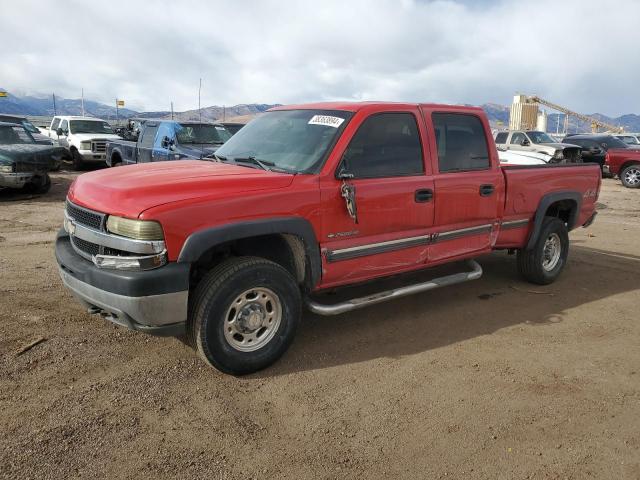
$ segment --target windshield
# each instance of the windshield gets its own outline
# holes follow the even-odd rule
[[[85,120],[72,120],[69,122],[70,126],[70,132],[74,134],[89,133],[113,134],[113,131],[111,127],[108,123],[103,121]]]
[[[16,126],[2,126],[0,129],[0,145],[21,144],[31,144],[35,143],[33,139],[30,135],[24,128]]]
[[[222,144],[228,140],[232,135],[223,126],[208,124],[179,124],[176,134],[177,138],[179,144]]]
[[[606,138],[603,143],[603,147],[608,148],[621,148],[625,149],[629,148],[627,144],[617,138],[616,138],[612,136]]]
[[[280,110],[266,113],[256,118],[241,129],[215,153],[218,158],[229,161],[251,157],[280,169],[296,173],[311,172],[320,167],[329,148],[345,127],[353,113],[342,111],[317,110]]]
[[[533,143],[538,144],[552,143],[556,143],[554,139],[547,134],[543,132],[533,131],[529,132],[527,132],[527,134]]]
[[[629,145],[636,145],[640,143],[636,137],[632,136],[617,136],[616,138],[620,139],[620,140]]]
[[[40,133],[40,132],[32,123],[27,120],[23,120],[21,123],[24,128],[31,133]]]

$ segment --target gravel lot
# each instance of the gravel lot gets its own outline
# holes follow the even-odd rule
[[[640,191],[625,190],[616,180],[605,180],[596,224],[571,234],[572,248],[568,266],[558,283],[544,288],[526,284],[516,276],[515,257],[499,253],[479,259],[486,274],[478,281],[422,294],[341,316],[321,318],[308,313],[291,350],[271,369],[238,379],[205,367],[192,350],[175,338],[154,338],[119,328],[86,313],[60,285],[53,253],[53,238],[62,221],[64,196],[75,173],[62,172],[53,175],[54,189],[42,198],[0,192],[0,477],[5,478],[321,478],[640,479],[640,249]],[[47,339],[19,356],[18,349],[41,336]]]

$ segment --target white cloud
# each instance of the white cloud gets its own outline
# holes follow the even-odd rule
[[[258,102],[285,103],[338,99],[372,99],[463,103],[508,102],[516,91],[536,94],[580,111],[616,114],[639,111],[636,83],[640,72],[638,54],[640,3],[631,0],[619,1],[613,9],[597,1],[431,1],[393,0],[243,1],[112,1],[106,2],[22,0],[5,4],[0,22],[4,38],[14,39],[4,48],[0,74],[0,86],[12,90],[50,93],[76,98],[84,87],[85,97],[111,103],[116,96],[125,99],[128,107],[150,110],[167,109],[172,99],[177,111],[197,107],[198,78],[203,77],[202,105]]]

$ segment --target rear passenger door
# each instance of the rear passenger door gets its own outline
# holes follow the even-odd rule
[[[489,250],[496,239],[498,219],[502,213],[504,200],[504,177],[498,165],[497,152],[494,147],[492,138],[488,133],[488,124],[484,118],[471,113],[456,113],[432,111],[429,116],[435,136],[435,180],[434,198],[435,202],[435,212],[434,225],[438,234],[430,250],[429,261],[434,262]]]
[[[155,141],[156,134],[159,126],[157,122],[147,122],[141,134],[137,144],[137,163],[144,163],[152,161],[152,151]]]

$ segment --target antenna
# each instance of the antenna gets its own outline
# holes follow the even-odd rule
[[[86,116],[85,115],[84,104],[84,98],[83,89],[81,89],[81,101],[82,113],[82,117]]]
[[[53,93],[53,102],[54,116],[56,116],[57,115],[56,106],[55,93]]]
[[[171,100],[171,117],[172,121],[174,118],[174,114],[173,103]]]

